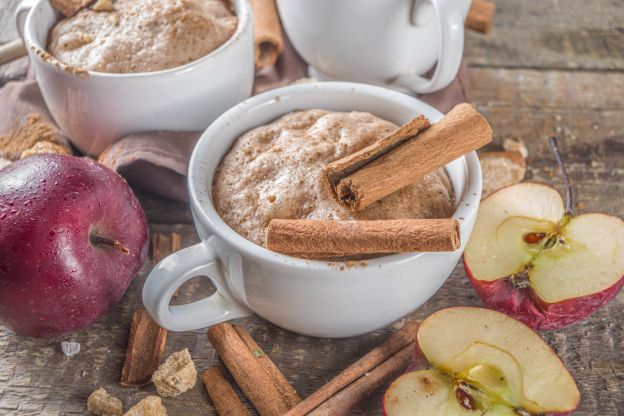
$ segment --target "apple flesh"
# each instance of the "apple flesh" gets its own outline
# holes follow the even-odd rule
[[[576,409],[580,400],[580,395],[573,379],[561,361],[545,342],[528,327],[516,320],[496,311],[480,308],[456,307],[442,310],[433,314],[423,321],[417,335],[417,353],[425,357],[433,368],[405,373],[391,384],[384,396],[383,408],[385,416],[454,415],[517,415],[565,414]]]
[[[515,317],[535,329],[557,329],[578,321],[593,313],[612,299],[624,284],[624,222],[617,217],[596,213],[573,216],[566,212],[562,198],[553,188],[538,183],[522,183],[503,188],[482,200],[472,235],[464,254],[464,264],[468,276],[485,305]]]
[[[113,171],[89,159],[70,156],[46,154],[33,156],[17,161],[0,171],[0,322],[22,335],[44,337],[64,335],[85,327],[93,322],[118,301],[146,258],[148,245],[148,230],[146,218],[138,201],[125,181]]]

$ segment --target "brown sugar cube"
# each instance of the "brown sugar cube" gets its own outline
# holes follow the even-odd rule
[[[151,395],[147,397],[139,402],[128,411],[122,416],[167,416],[166,408],[162,405],[160,397]]]
[[[479,155],[483,178],[483,186],[482,197],[484,198],[498,189],[521,182],[524,178],[526,171],[526,164],[523,155],[520,151],[494,151],[490,152],[481,152]]]
[[[152,382],[155,384],[158,394],[163,397],[175,397],[185,392],[194,387],[197,379],[197,371],[187,348],[169,356],[167,359],[152,376]]]
[[[90,395],[87,401],[87,410],[92,413],[99,416],[121,416],[123,413],[123,409],[122,402],[114,396],[109,395],[107,391],[103,388],[99,388]]]

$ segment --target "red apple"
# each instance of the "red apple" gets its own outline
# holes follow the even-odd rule
[[[573,216],[570,185],[554,141],[551,141],[568,189],[567,207],[557,191],[545,185],[534,183],[521,183],[498,190],[484,199],[481,203],[474,229],[464,254],[464,263],[467,274],[484,304],[518,319],[535,329],[557,329],[578,321],[593,313],[612,299],[624,284],[624,221],[610,215],[595,213]]]
[[[46,154],[33,156],[17,161],[0,171],[0,322],[22,335],[48,337],[71,333],[92,323],[118,301],[146,258],[148,245],[148,229],[145,215],[135,196],[125,181],[113,171],[89,159],[70,156]]]
[[[384,396],[383,407],[385,416],[459,416],[463,415],[496,416],[563,415],[576,409],[580,400],[580,394],[573,379],[563,364],[549,346],[532,330],[520,322],[501,313],[483,308],[456,307],[438,311],[424,320],[417,333],[417,352],[429,362],[431,368],[403,374],[390,385]]]

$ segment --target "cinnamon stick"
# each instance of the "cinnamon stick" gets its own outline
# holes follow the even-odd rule
[[[179,251],[181,248],[181,237],[177,232],[172,232],[168,235],[159,233],[152,234],[151,243],[151,254],[153,266],[156,266],[159,262],[170,254]],[[180,287],[175,292],[172,298],[173,300],[179,295]]]
[[[159,367],[167,336],[167,331],[159,326],[151,317],[147,311],[143,310],[138,310],[133,313],[132,324],[124,364],[122,371],[120,382],[121,386],[137,387],[145,385],[149,383],[154,372]]]
[[[201,376],[202,380],[209,395],[217,411],[218,415],[223,416],[251,416],[251,414],[241,401],[228,381],[227,381],[218,367],[211,367],[204,371]]]
[[[335,161],[327,165],[323,172],[326,182],[331,189],[335,189],[340,180],[350,175],[371,161],[377,159],[420,133],[430,127],[429,121],[423,116],[419,116],[411,120],[381,139],[371,145],[341,159]]]
[[[132,324],[124,364],[121,375],[120,384],[124,386],[137,387],[148,384],[151,380],[152,375],[159,367],[167,336],[167,330],[158,325],[145,310],[136,310],[133,315]],[[173,232],[168,235],[157,233],[151,235],[151,251],[152,261],[154,265],[171,253],[177,251],[181,248],[181,238],[179,234]]]
[[[369,383],[374,379],[369,378],[374,368],[380,368],[381,364],[398,355],[403,349],[408,348],[410,353],[403,353],[390,364],[378,371],[375,376],[382,374],[386,375],[394,372],[395,365],[402,369],[406,366],[415,350],[414,343],[419,325],[418,321],[411,321],[406,323],[404,327],[389,337],[385,343],[375,348],[347,368],[288,412],[283,416],[304,416],[332,398],[348,386],[362,378],[367,379]],[[360,392],[350,396],[354,398],[367,391],[369,387],[375,388],[375,383],[370,384],[361,381],[351,392]],[[407,362],[403,363],[404,357],[408,357]],[[370,372],[369,376],[365,375]]]
[[[275,0],[250,0],[250,5],[252,9],[254,20],[255,61],[256,68],[262,68],[273,65],[283,50],[284,45],[280,21],[276,7]]]
[[[172,232],[168,235],[157,233],[152,234],[151,242],[152,262],[154,266],[168,255],[180,250],[181,246],[181,237],[177,232]]]
[[[395,377],[404,369],[408,366],[411,361],[414,354],[415,346],[415,341],[403,348],[397,353],[344,389],[339,392],[307,415],[309,416],[345,416],[349,415],[351,409],[365,398],[373,391],[386,383]]]
[[[485,118],[469,104],[459,104],[438,122],[414,137],[409,137],[398,146],[392,142],[387,152],[377,151],[370,155],[367,148],[360,152],[358,156],[349,158],[347,162],[340,160],[331,163],[324,169],[324,174],[338,203],[349,210],[355,211],[363,209],[380,199],[412,183],[421,177],[439,168],[469,152],[478,149],[491,141],[492,137],[491,127]],[[347,173],[344,177],[330,173],[336,171],[336,166],[341,166],[340,171]],[[353,166],[357,169],[351,174],[349,166]]]
[[[239,326],[234,326],[234,329],[238,335],[245,344],[249,350],[253,352],[256,358],[256,361],[273,380],[274,384],[278,390],[282,399],[290,409],[291,408],[301,402],[301,398],[296,391],[288,381],[283,374],[272,361],[262,350],[260,347],[246,330]]]
[[[236,327],[226,322],[212,327],[208,331],[208,337],[210,342],[215,349],[245,395],[253,405],[261,416],[280,416],[289,410],[293,404],[299,402],[300,398],[284,377],[261,349],[241,327]]]
[[[491,30],[493,23],[493,16],[496,6],[493,2],[486,0],[472,0],[471,5],[465,23],[465,27],[483,33],[487,33]]]
[[[456,219],[448,218],[446,219],[410,219],[388,220],[346,221],[273,219],[269,224],[267,234],[267,249],[286,254],[326,254],[331,253],[336,257],[347,254],[361,254],[429,251],[453,251],[461,246],[459,224]]]

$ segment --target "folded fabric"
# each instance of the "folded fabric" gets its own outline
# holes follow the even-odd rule
[[[132,186],[169,198],[180,201],[188,201],[185,179],[189,160],[193,147],[202,132],[187,132],[160,131],[133,134],[123,138],[103,152],[99,158],[100,162],[115,170],[125,177]],[[33,75],[30,71],[25,81],[10,82],[0,90],[0,136],[24,122],[34,114],[41,114],[42,119],[51,124],[59,142],[66,143],[66,139],[54,124],[45,104]],[[254,94],[291,83],[306,76],[307,65],[303,62],[285,37],[284,51],[275,65],[257,72],[254,89]],[[468,92],[469,82],[466,64],[462,64],[457,77],[448,87],[435,93],[419,96],[419,98],[443,112],[447,112],[457,104],[468,100]]]

